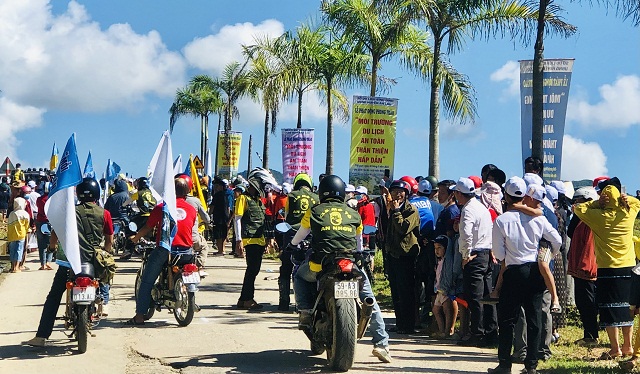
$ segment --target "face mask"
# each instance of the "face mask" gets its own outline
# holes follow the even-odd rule
[[[361,195],[357,195],[355,196],[356,200],[361,201],[363,198],[363,196]]]

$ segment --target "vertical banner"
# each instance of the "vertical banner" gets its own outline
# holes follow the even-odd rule
[[[229,177],[238,173],[240,153],[241,149],[242,133],[237,131],[230,131],[228,134],[228,138],[230,149],[230,154],[228,154],[225,145],[225,131],[220,131],[218,135],[218,146],[220,151],[218,151],[218,170],[216,170],[216,175],[229,176]]]
[[[283,182],[292,183],[296,175],[303,172],[313,176],[313,163],[314,129],[282,129],[282,136],[283,152],[282,156],[283,166]]]
[[[386,173],[393,180],[397,110],[398,99],[366,96],[353,96],[350,161],[349,178],[349,183],[355,185],[363,185],[372,191]]]
[[[560,180],[561,172],[562,151],[564,131],[570,83],[574,59],[544,59],[543,85],[543,140],[544,162],[543,177],[544,181]],[[532,96],[533,60],[522,60],[520,64],[521,119],[522,161],[531,155],[532,123]]]

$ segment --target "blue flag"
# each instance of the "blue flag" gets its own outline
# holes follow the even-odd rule
[[[90,150],[85,164],[83,175],[85,177],[96,179],[95,174],[92,163],[92,158]]]
[[[106,180],[109,182],[114,181],[117,176],[120,173],[121,169],[115,162],[112,162],[109,158],[106,173]]]
[[[52,184],[48,199],[45,206],[45,211],[51,225],[56,232],[66,259],[66,261],[58,257],[57,263],[63,266],[70,266],[76,274],[80,272],[80,253],[77,222],[75,208],[75,186],[79,184],[82,180],[82,175],[77,153],[74,133],[68,141],[61,158],[54,178]]]

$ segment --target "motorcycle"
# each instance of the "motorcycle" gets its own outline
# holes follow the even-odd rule
[[[352,259],[353,252],[348,252],[327,254],[322,260],[322,271],[317,274],[317,294],[314,306],[309,313],[311,317],[310,325],[300,327],[311,342],[311,352],[316,355],[326,351],[327,357],[327,364],[332,370],[341,371],[346,371],[350,369],[354,362],[356,343],[364,334],[368,326],[375,302],[373,298],[368,297],[361,301],[359,292],[365,279],[364,275]],[[286,232],[292,229],[287,222],[276,225],[276,229],[280,232]]]
[[[160,311],[162,306],[166,307],[172,312],[179,325],[183,327],[187,326],[192,322],[195,312],[200,312],[200,307],[196,304],[195,297],[201,279],[196,262],[196,257],[191,250],[191,253],[170,254],[168,262],[164,266],[151,292],[151,302],[144,316],[145,321],[151,319],[156,311]],[[137,300],[142,275],[151,251],[156,250],[154,245],[145,242],[143,246],[143,257],[141,266],[136,275],[135,288],[135,297]],[[128,224],[131,231],[137,232],[137,225],[133,222]]]
[[[95,275],[93,264],[89,263],[82,263],[80,273],[75,274],[69,269],[69,278],[65,285],[66,289],[65,313],[61,318],[64,322],[65,329],[73,331],[66,336],[77,340],[79,353],[87,352],[88,336],[96,337],[89,331],[97,326],[100,321],[100,313],[98,312],[101,307],[102,299],[97,291],[99,288],[99,279]],[[51,227],[49,223],[41,225],[40,231],[45,235],[51,235]]]

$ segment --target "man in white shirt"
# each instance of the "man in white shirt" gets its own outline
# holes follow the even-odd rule
[[[511,355],[515,324],[522,307],[524,310],[527,323],[527,354],[525,360],[525,369],[527,374],[535,374],[539,356],[542,319],[541,307],[545,286],[543,278],[540,273],[537,260],[539,243],[542,237],[551,243],[553,251],[557,251],[561,245],[561,237],[544,216],[532,216],[509,208],[508,211],[497,218],[494,223],[493,230],[492,250],[495,258],[504,263],[503,281],[498,304],[499,330],[499,346],[498,350],[499,366],[487,372],[494,374],[511,373],[512,360]],[[513,176],[505,184],[505,198],[509,206],[522,200],[531,193],[536,193],[536,187],[529,192],[523,179]]]
[[[491,216],[488,210],[476,197],[476,189],[472,180],[468,178],[460,178],[455,186],[450,187],[454,190],[454,195],[461,209],[459,232],[459,250],[462,256],[464,297],[468,303],[468,308],[470,315],[470,336],[458,343],[467,346],[484,346],[493,344],[497,339],[497,325],[495,307],[491,305],[482,305],[480,302],[483,297],[489,295],[491,291],[492,260],[490,253],[492,246],[492,223]]]

